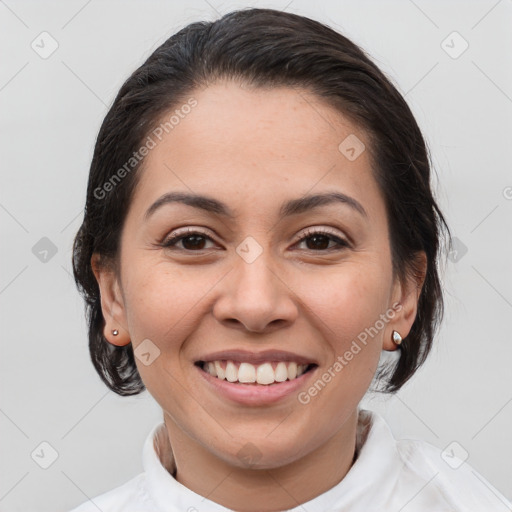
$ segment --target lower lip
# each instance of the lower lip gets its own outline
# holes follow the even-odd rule
[[[234,383],[216,378],[197,366],[195,367],[207,384],[213,387],[214,391],[231,400],[240,404],[249,405],[264,405],[274,403],[285,398],[296,394],[305,383],[316,371],[318,367],[315,367],[295,379],[268,385],[263,385],[255,383],[248,384]]]

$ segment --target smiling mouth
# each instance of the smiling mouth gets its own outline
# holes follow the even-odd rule
[[[197,361],[195,365],[208,374],[220,380],[225,380],[231,383],[240,384],[248,384],[271,385],[294,380],[315,368],[317,364],[299,364],[295,362],[273,361],[269,361],[254,365],[250,363],[230,360],[217,360],[213,361]]]

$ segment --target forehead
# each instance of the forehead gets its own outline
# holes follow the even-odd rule
[[[336,187],[355,196],[380,196],[371,171],[369,152],[363,149],[369,144],[365,132],[320,98],[305,90],[285,87],[268,89],[247,87],[233,82],[222,82],[193,92],[179,105],[162,117],[160,138],[152,135],[155,145],[145,159],[141,178],[133,200],[141,206],[167,191],[177,190],[214,195],[237,208],[236,203],[248,199],[269,201],[274,198],[302,195]],[[348,146],[355,146],[357,159],[344,152]],[[187,104],[194,104],[192,108],[181,108]]]

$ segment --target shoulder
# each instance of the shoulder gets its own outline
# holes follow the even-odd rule
[[[457,456],[456,452],[451,445],[443,451],[425,441],[409,439],[403,439],[396,442],[397,449],[403,464],[402,475],[407,474],[408,481],[415,481],[418,486],[418,493],[414,498],[417,502],[434,496],[455,511],[468,511],[481,510],[489,511],[512,510],[512,503],[505,498],[496,488],[466,462]]]
[[[98,512],[99,509],[103,512],[135,512],[154,511],[156,508],[148,496],[146,489],[146,477],[145,473],[141,473],[124,484],[96,497],[92,498],[70,511],[71,512]]]
[[[467,455],[460,445],[453,443],[444,451],[424,441],[416,439],[396,439],[384,418],[372,411],[361,410],[358,425],[358,440],[359,454],[358,458],[345,478],[345,488],[358,489],[358,503],[351,504],[354,510],[368,512],[387,510],[415,512],[433,511],[438,512],[511,512],[512,508],[510,501],[467,462]]]

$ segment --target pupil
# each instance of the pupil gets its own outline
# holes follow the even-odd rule
[[[183,239],[183,243],[184,247],[189,248],[191,248],[202,249],[204,244],[205,238],[200,235],[190,235]],[[188,243],[191,239],[193,243]],[[189,247],[186,246],[188,245]]]
[[[329,245],[329,238],[324,235],[311,235],[307,240],[307,245],[309,249],[327,249]],[[182,240],[184,247],[188,248],[203,249],[205,240],[203,236],[199,235],[191,235],[186,237]]]
[[[328,248],[329,242],[329,240],[327,236],[323,235],[314,235],[308,238],[307,245],[309,249],[324,249]],[[312,243],[313,247],[311,247],[309,241],[313,240],[317,242],[320,238],[320,243]]]

